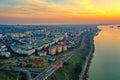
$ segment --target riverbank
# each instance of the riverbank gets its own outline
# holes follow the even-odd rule
[[[120,68],[119,62],[120,64],[120,32],[118,28],[116,28],[116,26],[111,28],[111,25],[103,25],[105,26],[100,26],[97,28],[101,29],[101,30],[98,36],[94,38],[95,49],[94,56],[91,61],[88,73],[89,77],[88,76],[87,80],[119,80],[120,74],[120,70],[119,66]]]
[[[93,56],[94,50],[95,50],[93,41],[95,40],[93,40],[91,45],[91,49],[88,56],[86,58],[85,62],[83,64],[82,70],[79,77],[79,80],[87,80],[88,76],[88,72],[91,61],[91,60]]]
[[[76,54],[75,52],[74,54],[68,61],[64,63],[63,67],[59,69],[46,80],[78,80],[79,79],[79,75],[82,70],[83,66],[83,64],[84,64],[86,60],[86,56],[89,55],[90,51],[91,53],[91,38],[92,40],[92,44],[94,42],[93,39],[95,35],[94,33],[89,33],[86,37],[85,35],[84,44],[83,43],[82,48],[77,51],[76,50]],[[92,54],[94,52],[94,48],[93,47]],[[93,44],[92,46],[94,46]]]
[[[91,49],[88,56],[86,56],[86,59],[84,63],[83,64],[82,70],[79,77],[79,80],[87,80],[88,76],[88,71],[91,63],[91,59],[92,60],[95,49],[94,41],[94,37],[98,35],[101,30],[99,28],[98,30],[94,36],[93,39],[92,37],[90,41],[91,45]]]

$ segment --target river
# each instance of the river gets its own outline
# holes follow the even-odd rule
[[[116,27],[113,28],[107,25],[105,26],[99,26],[99,28],[103,31],[99,31],[101,32],[94,38],[95,50],[92,61],[91,62],[90,67],[88,72],[88,76],[89,76],[88,80],[120,80],[120,29],[119,29]]]

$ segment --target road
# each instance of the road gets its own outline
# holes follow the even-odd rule
[[[56,64],[56,68],[55,68],[51,65],[42,72],[32,80],[45,80],[46,79],[58,69],[60,68],[59,62],[61,61],[56,61],[58,62],[53,63]],[[63,63],[70,59],[74,54],[75,52],[76,54],[76,51],[82,48],[85,43],[84,44],[85,35],[82,39],[80,47],[70,52],[60,56],[62,56],[62,59]]]

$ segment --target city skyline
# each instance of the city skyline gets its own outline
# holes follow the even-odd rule
[[[0,24],[94,24],[103,23],[107,24],[111,23],[119,23],[120,19],[120,10],[119,5],[120,1],[118,0],[112,1],[114,0],[107,0],[103,1],[99,0],[63,0],[21,0],[23,1],[18,0],[14,0],[8,1],[9,0],[5,0],[0,2]]]

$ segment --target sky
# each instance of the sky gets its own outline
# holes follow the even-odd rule
[[[114,23],[119,23],[120,21],[120,0],[0,0],[0,24],[92,24],[107,23],[105,24]]]

